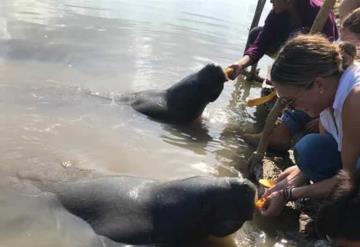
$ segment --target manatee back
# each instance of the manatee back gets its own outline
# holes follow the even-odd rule
[[[119,177],[108,177],[63,184],[58,184],[54,189],[63,206],[70,212],[88,222],[98,234],[105,236],[115,241],[127,243],[131,243],[136,239],[148,239],[153,230],[152,217],[148,210],[148,203],[150,194],[147,189],[152,186],[155,181],[146,179],[127,176]]]
[[[170,116],[166,99],[166,91],[154,90],[147,90],[133,94],[133,98],[131,101],[131,105],[133,109],[143,114],[155,119],[166,121],[170,118]]]

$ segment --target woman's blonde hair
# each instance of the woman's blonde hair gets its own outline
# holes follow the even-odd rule
[[[279,53],[272,67],[271,74],[271,80],[278,83],[302,87],[308,86],[313,82],[316,77],[340,76],[343,70],[343,58],[341,50],[338,44],[334,44],[321,35],[300,35],[288,41]]]

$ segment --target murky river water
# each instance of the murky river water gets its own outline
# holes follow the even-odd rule
[[[254,121],[254,110],[245,107],[244,100],[249,94],[254,95],[260,89],[244,84],[227,83],[220,98],[206,108],[201,122],[185,127],[173,126],[152,121],[136,112],[126,105],[120,105],[94,97],[94,94],[110,97],[140,90],[166,88],[185,76],[196,71],[210,61],[225,66],[240,58],[244,48],[249,27],[257,1],[251,0],[188,0],[182,1],[170,0],[0,0],[0,173],[4,181],[20,174],[34,174],[43,178],[56,180],[67,179],[72,176],[71,168],[84,172],[92,170],[108,173],[117,173],[161,179],[173,179],[197,175],[238,176],[251,150],[241,139],[237,129],[251,128]],[[101,246],[89,241],[94,237],[87,225],[62,212],[53,213],[40,202],[44,199],[35,190],[27,188],[23,193],[12,195],[2,191],[0,199],[0,246]],[[258,223],[250,222],[234,238],[238,246],[271,246],[280,239],[276,233],[265,233]],[[263,73],[269,60],[265,59],[261,66]]]

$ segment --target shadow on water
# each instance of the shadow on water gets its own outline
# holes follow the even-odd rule
[[[187,148],[196,153],[202,155],[206,154],[206,148],[213,139],[209,134],[208,128],[201,120],[197,120],[197,121],[189,124],[177,125],[162,124],[163,130],[169,135],[162,135],[161,137],[163,141],[172,145],[177,146],[181,148]]]

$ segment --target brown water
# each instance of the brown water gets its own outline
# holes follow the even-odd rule
[[[218,100],[207,107],[199,123],[181,128],[152,121],[134,111],[128,105],[120,105],[91,96],[95,94],[111,97],[144,89],[165,88],[210,62],[215,62],[225,67],[240,57],[244,48],[250,23],[256,4],[255,0],[188,0],[182,1],[170,0],[0,0],[0,147],[0,173],[4,180],[16,185],[12,177],[20,174],[34,174],[45,179],[61,180],[71,178],[73,169],[83,172],[94,170],[107,173],[118,173],[160,179],[173,179],[197,175],[239,176],[251,151],[241,138],[237,130],[251,128],[254,122],[254,110],[245,107],[244,100],[248,95],[256,95],[259,89],[244,83],[236,84],[229,82]],[[0,198],[0,246],[102,246],[100,242],[93,241],[95,235],[87,224],[58,209],[56,201],[32,188],[17,188],[21,193],[6,193],[5,189],[10,183],[5,183]],[[259,217],[253,222],[247,223],[234,237],[237,246],[271,246],[276,242],[276,246],[282,246],[279,235],[266,229],[260,222],[265,220]],[[263,72],[270,60],[265,59],[260,66]]]

